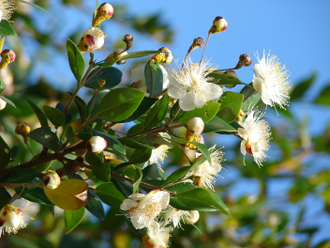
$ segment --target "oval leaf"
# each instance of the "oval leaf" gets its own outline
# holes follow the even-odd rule
[[[6,20],[1,20],[0,23],[0,36],[16,36],[16,34],[10,23]]]
[[[25,99],[29,104],[35,113],[42,127],[48,127],[48,123],[46,115],[40,110],[38,106],[29,100],[27,99]]]
[[[196,108],[195,110],[184,112],[183,113],[179,119],[180,122],[184,124],[191,118],[194,117],[199,117],[203,119],[204,123],[206,123],[212,119],[215,116],[219,109],[221,104],[216,102],[208,102],[201,108]]]
[[[85,61],[81,53],[75,44],[69,38],[66,44],[67,51],[69,63],[71,70],[74,76],[77,80],[79,83],[80,81],[85,69]]]
[[[70,233],[73,229],[77,227],[82,220],[84,216],[85,212],[85,208],[81,208],[77,210],[66,210],[65,213],[65,230],[66,234]]]
[[[163,74],[161,69],[158,63],[153,61],[149,61],[145,66],[144,71],[145,79],[148,90],[148,91],[152,97],[160,93],[163,89]]]
[[[225,92],[221,98],[221,106],[217,115],[219,117],[228,123],[232,121],[236,118],[240,111],[242,103],[243,103],[244,97],[242,94],[240,94],[233,92]]]
[[[101,220],[104,220],[105,216],[105,214],[102,202],[100,200],[93,191],[89,189],[88,192],[87,204],[85,207],[86,209],[96,217]]]
[[[48,118],[56,128],[63,125],[65,121],[65,117],[64,115],[59,109],[50,107],[51,106],[44,106],[43,108]]]
[[[125,200],[125,198],[117,189],[114,185],[113,183],[109,182],[107,183],[105,183],[98,186],[95,191],[96,193],[104,203],[110,206],[115,208],[119,208],[120,204]]]
[[[162,122],[166,115],[169,103],[169,98],[167,94],[165,94],[152,108],[148,114],[144,122],[145,130],[148,130],[155,126],[156,126]]]
[[[61,152],[60,151],[61,146],[58,138],[54,132],[53,133],[49,127],[41,127],[30,132],[29,137],[42,145],[56,152],[57,153]]]
[[[100,80],[105,80],[106,82],[104,86],[101,88],[105,89],[109,89],[114,87],[120,83],[122,79],[122,72],[116,68],[112,67],[108,68],[97,68],[92,71],[87,78],[85,86],[89,88],[97,89],[98,87],[98,83],[96,83]]]

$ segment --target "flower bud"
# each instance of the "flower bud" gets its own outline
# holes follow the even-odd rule
[[[193,133],[191,134],[199,135],[203,132],[204,128],[204,121],[199,117],[191,117],[187,122],[187,128],[188,132]]]
[[[209,33],[215,34],[226,30],[228,25],[226,20],[223,17],[219,16],[218,16],[214,19],[213,24],[213,25],[209,31]]]
[[[105,37],[107,37],[103,34],[102,30],[96,27],[91,27],[85,32],[80,40],[79,44],[77,46],[81,53],[88,51],[89,52],[99,49],[103,46]]]
[[[99,136],[93,136],[87,143],[87,150],[90,152],[97,153],[101,152],[107,148],[107,142],[103,137]]]
[[[45,186],[46,187],[50,189],[54,189],[58,187],[60,185],[61,181],[60,177],[59,176],[56,172],[51,170],[47,170],[43,178],[43,183]]]
[[[106,84],[106,80],[102,79],[100,81],[99,79],[97,83],[99,88],[101,88]]]
[[[114,8],[108,3],[102,3],[97,10],[97,12],[92,24],[93,27],[97,26],[102,22],[109,19],[113,16],[114,12]]]
[[[187,211],[187,214],[183,217],[186,224],[195,224],[199,219],[199,212],[196,210],[192,210],[194,211]]]
[[[118,59],[119,58],[128,54],[127,52],[121,49],[119,49],[115,51],[108,56],[105,60],[105,62],[107,62]],[[116,62],[118,64],[124,64],[128,61],[126,60],[121,60]]]
[[[2,69],[6,68],[7,65],[12,62],[15,61],[16,55],[14,51],[7,49],[6,49],[1,52],[2,61],[0,63],[0,69]]]
[[[104,162],[110,163],[113,159],[113,156],[109,155],[104,155],[103,158]]]
[[[170,64],[172,62],[173,58],[173,56],[171,52],[168,48],[164,47],[163,47],[158,50],[162,52],[156,54],[152,56],[151,60],[153,60],[160,63]]]
[[[242,54],[241,56],[240,54],[239,60],[237,64],[234,69],[239,69],[243,67],[244,66],[250,66],[253,62],[248,54]]]
[[[126,43],[126,47],[125,49],[126,51],[130,49],[133,43],[133,36],[129,34],[127,34],[123,37],[123,41]]]
[[[192,51],[199,48],[202,48],[205,43],[202,37],[197,37],[199,38],[195,38],[193,41],[192,45],[189,47],[188,51],[187,55],[188,54]]]
[[[0,98],[0,110],[3,110],[6,106],[7,104],[8,103]]]
[[[23,122],[25,123],[21,123],[17,125],[15,129],[15,133],[23,136],[23,137],[28,135],[29,134],[31,130],[30,126],[27,123]]]

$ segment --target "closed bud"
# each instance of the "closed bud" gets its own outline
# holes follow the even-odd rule
[[[54,189],[58,187],[60,185],[61,181],[60,177],[59,176],[56,172],[51,170],[47,170],[43,178],[43,183],[45,186],[46,187],[50,189]]]
[[[239,69],[243,67],[244,66],[250,66],[253,62],[248,54],[242,54],[241,56],[240,54],[239,60],[237,64],[234,69]]]
[[[125,49],[126,51],[130,49],[133,43],[133,36],[129,34],[126,34],[123,38],[123,40],[126,44],[126,49]]]
[[[14,61],[15,61],[16,57],[16,55],[14,51],[7,49],[6,49],[2,51],[1,54],[2,59],[0,63],[0,69],[2,69],[6,68],[8,64]]]
[[[0,98],[0,110],[3,110],[6,106],[7,104],[8,103]]]
[[[87,150],[90,152],[96,153],[100,153],[101,152],[107,148],[107,142],[103,137],[99,136],[93,136],[87,143]]]
[[[170,64],[172,62],[173,58],[173,56],[171,52],[168,48],[164,47],[163,47],[158,50],[162,52],[156,54],[152,56],[151,60],[153,60],[160,63]]]
[[[113,156],[109,155],[104,155],[103,158],[104,162],[110,163],[113,159]]]
[[[218,16],[214,19],[213,24],[213,25],[209,31],[209,33],[215,34],[226,30],[228,25],[226,20],[223,17],[219,16]]]
[[[81,53],[89,51],[88,52],[94,51],[101,48],[104,44],[104,40],[106,36],[103,34],[102,30],[96,27],[91,27],[85,32],[80,40],[79,44],[77,46]]]
[[[28,135],[29,134],[31,130],[30,126],[27,123],[23,122],[25,123],[21,123],[17,125],[15,129],[15,133],[23,136],[23,137]]]
[[[192,134],[199,135],[203,132],[204,128],[204,121],[199,117],[191,117],[187,122],[187,131],[191,133]]]
[[[102,79],[100,81],[99,79],[97,83],[99,88],[101,88],[106,84],[106,80]]]
[[[199,38],[195,38],[193,41],[192,45],[190,46],[187,54],[188,54],[192,51],[199,48],[202,48],[205,43],[202,37],[197,37]]]
[[[184,216],[183,218],[185,223],[188,224],[194,224],[199,220],[199,216],[200,216],[198,211],[196,210],[192,211],[187,211],[187,212]]]
[[[128,54],[127,52],[121,49],[119,49],[115,51],[108,56],[105,60],[105,62],[107,62],[118,59],[119,58]],[[116,64],[124,64],[128,61],[126,60],[119,60],[121,61],[117,61]]]
[[[102,3],[97,10],[97,12],[92,25],[93,27],[97,26],[102,22],[109,19],[113,16],[114,12],[114,8],[108,3]]]

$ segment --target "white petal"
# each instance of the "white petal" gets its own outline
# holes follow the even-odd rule
[[[197,108],[202,108],[206,103],[207,100],[204,95],[198,94],[196,95],[194,95],[194,100],[195,106],[199,107]]]
[[[141,66],[136,67],[131,70],[131,80],[134,82],[141,80],[144,80],[145,82],[144,69],[144,65],[139,65]]]
[[[222,88],[218,85],[211,83],[207,83],[205,89],[204,93],[204,97],[206,97],[207,101],[218,100],[223,93],[223,92]]]
[[[146,195],[140,193],[136,193],[131,195],[128,197],[134,200],[137,201],[138,201],[146,197]]]
[[[246,141],[244,140],[242,140],[240,148],[241,153],[245,156],[247,152],[246,151]]]
[[[22,199],[18,199],[14,201],[12,205],[12,206],[22,209],[26,206],[27,202],[26,200]]]
[[[262,92],[262,82],[263,80],[257,77],[255,77],[255,74],[252,82],[252,86],[253,84],[254,89],[260,93]]]
[[[161,65],[159,65],[163,75],[163,89],[169,88],[168,87],[169,84],[168,73],[165,68]]]
[[[176,85],[170,84],[167,91],[168,95],[173,98],[177,99],[181,99],[186,93],[186,89],[182,87],[181,88],[174,86]]]
[[[186,94],[186,95],[179,100],[179,104],[180,108],[184,111],[190,111],[195,109],[196,107],[195,103],[194,99],[195,100],[193,95],[189,93]]]
[[[121,205],[120,204],[120,209],[126,211],[131,209],[139,205],[138,204],[136,201],[129,199],[125,199]]]
[[[239,128],[237,129],[239,136],[240,134],[240,138],[241,137],[245,140],[249,139],[248,138],[248,133],[245,129],[241,128]]]

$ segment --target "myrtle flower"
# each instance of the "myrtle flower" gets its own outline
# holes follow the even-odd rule
[[[191,59],[189,58],[184,61],[183,67],[178,69],[179,70],[172,69],[169,74],[169,78],[170,82],[168,89],[168,95],[173,98],[179,99],[179,104],[180,108],[184,111],[188,111],[192,110],[196,108],[201,108],[209,101],[218,100],[223,93],[222,88],[218,85],[211,83],[206,82],[211,79],[213,79],[207,76],[216,69],[210,65],[208,60],[203,60],[200,64],[196,63],[192,63]]]
[[[102,31],[102,30],[96,27],[91,27],[84,33],[77,47],[82,53],[88,51],[90,52],[101,48],[103,46],[104,42],[105,36]]]
[[[147,235],[143,237],[143,242],[146,247],[151,248],[167,248],[169,239],[171,237],[170,232],[174,229],[171,227],[167,227],[155,221],[153,221],[148,227],[147,231]]]
[[[163,144],[152,150],[152,152],[151,156],[148,161],[144,164],[144,168],[149,165],[153,164],[157,164],[159,167],[163,162],[166,157],[167,157],[167,153],[170,148],[171,150],[171,147],[165,144]],[[167,133],[163,132],[162,132],[158,134],[167,140],[171,138]]]
[[[209,150],[211,158],[211,165],[206,159],[206,161],[193,169],[188,173],[187,172],[186,178],[191,177],[192,175],[194,183],[194,184],[199,187],[208,188],[212,190],[214,190],[214,185],[218,176],[218,174],[221,170],[222,168],[221,163],[223,160],[223,153],[220,149],[216,148],[215,149],[215,145],[208,149]],[[202,155],[199,153],[196,153],[197,158],[198,157]]]
[[[0,98],[0,110],[3,110],[6,106],[7,104],[8,103]]]
[[[34,219],[25,211],[24,211],[20,208],[13,206],[14,205],[22,204],[22,202],[26,203],[26,201],[22,200],[16,200],[13,205],[8,204],[4,206],[0,212],[0,237],[5,232],[9,234],[12,233],[16,234],[18,230],[26,227],[29,221]]]
[[[170,224],[168,223],[173,223],[174,228],[177,228],[175,227],[180,226],[180,222],[182,219],[185,223],[189,224],[193,224],[197,222],[199,218],[199,212],[195,210],[193,211],[188,211],[177,209],[171,206],[169,206],[169,207],[165,213],[165,217],[164,215],[165,221],[165,225]]]
[[[13,12],[16,8],[14,6],[15,0],[0,0],[0,23],[1,21],[1,20],[5,20],[9,21]]]
[[[120,207],[120,209],[127,212],[126,216],[130,218],[133,225],[136,229],[140,229],[146,227],[152,223],[160,212],[168,206],[170,198],[169,193],[164,191],[158,190],[153,190],[146,194],[136,193],[129,196],[129,198],[124,200]]]
[[[289,104],[289,92],[290,88],[288,79],[289,75],[284,65],[282,67],[278,59],[275,55],[270,55],[270,52],[266,57],[265,51],[263,51],[263,56],[260,60],[258,52],[256,56],[259,63],[254,66],[253,70],[255,74],[252,81],[253,87],[261,94],[261,98],[264,103],[272,107],[276,104],[283,108]]]
[[[269,150],[269,142],[271,134],[269,125],[267,121],[261,118],[265,115],[259,111],[255,108],[251,108],[248,112],[246,117],[243,121],[239,123],[243,128],[238,128],[238,134],[243,138],[240,149],[242,154],[244,155],[244,160],[246,153],[251,154],[259,167],[262,166],[262,162],[268,157],[264,152]]]

